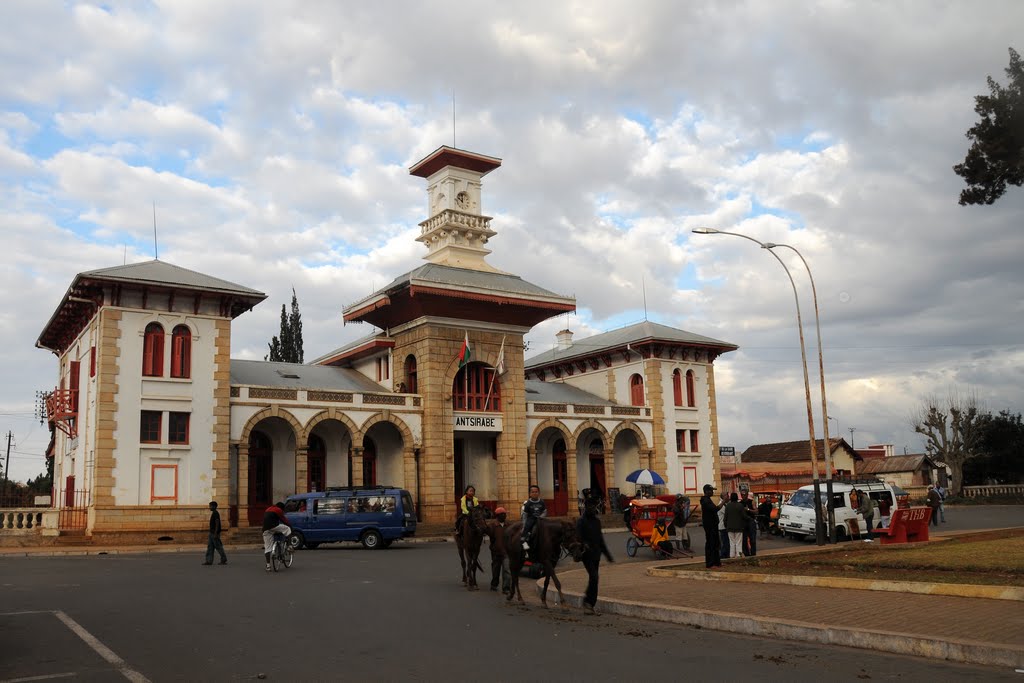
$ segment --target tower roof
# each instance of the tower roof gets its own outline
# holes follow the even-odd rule
[[[446,146],[442,146],[412,166],[409,170],[411,175],[427,178],[447,166],[452,166],[469,170],[478,173],[482,176],[501,166],[501,159]]]

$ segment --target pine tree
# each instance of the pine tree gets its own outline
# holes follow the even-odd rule
[[[301,315],[294,287],[290,314],[286,311],[286,306],[282,305],[280,321],[280,336],[274,336],[269,344],[269,354],[264,359],[274,362],[304,363]]]

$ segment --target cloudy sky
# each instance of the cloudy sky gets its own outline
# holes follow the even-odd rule
[[[1009,46],[1023,51],[1024,2],[705,2],[172,2],[87,4],[8,0],[0,5],[0,220],[6,257],[0,263],[0,320],[5,352],[0,390],[0,430],[14,433],[11,476],[21,480],[42,472],[47,433],[32,416],[35,391],[56,385],[56,359],[33,344],[76,272],[153,259],[153,203],[157,214],[160,259],[265,291],[270,299],[235,322],[233,357],[261,359],[293,286],[299,295],[308,360],[373,330],[365,325],[342,326],[341,308],[421,263],[424,247],[413,240],[426,213],[425,185],[407,167],[444,143],[456,146],[503,158],[503,166],[485,178],[483,211],[494,217],[491,264],[578,300],[578,312],[540,325],[530,334],[528,355],[552,347],[555,331],[568,326],[578,337],[639,321],[647,318],[740,345],[716,363],[721,442],[741,450],[752,443],[807,438],[793,293],[778,262],[751,242],[732,237],[691,235],[691,228],[708,226],[798,247],[813,268],[819,299],[832,429],[861,446],[878,442],[919,453],[924,444],[909,428],[909,417],[927,395],[971,389],[989,409],[1021,411],[1024,380],[1024,236],[1021,231],[1024,189],[1013,188],[993,207],[959,207],[960,180],[951,170],[967,151],[975,95],[985,92],[987,74],[1005,83]],[[800,288],[813,373],[816,363],[812,308],[803,267],[783,251]],[[811,377],[820,436],[817,378]]]

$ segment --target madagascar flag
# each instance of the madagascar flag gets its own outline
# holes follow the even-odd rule
[[[468,339],[468,332],[466,332],[463,343],[458,356],[458,366],[460,369],[469,363],[471,359],[471,348]]]

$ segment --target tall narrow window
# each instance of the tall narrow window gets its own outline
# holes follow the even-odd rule
[[[633,374],[630,379],[630,391],[631,405],[636,406],[641,406],[645,405],[644,392],[644,385],[643,378],[638,374]]]
[[[676,447],[678,453],[686,452],[686,430],[681,429],[677,429],[675,433],[676,433]]]
[[[176,378],[190,378],[191,364],[191,331],[186,325],[179,325],[174,328],[172,335],[171,377]]]
[[[143,365],[142,372],[143,376],[158,377],[163,376],[163,359],[164,331],[161,325],[157,323],[151,323],[146,327],[144,336]]]
[[[694,373],[692,370],[688,370],[686,374],[686,383],[687,405],[690,407],[696,407],[695,394],[695,384]]]
[[[699,430],[690,430],[690,451],[694,453],[699,452]]]
[[[80,371],[81,373],[80,361],[70,361],[69,368],[69,388],[71,392],[70,396],[71,404],[71,410],[75,413],[77,418],[79,403]]]
[[[169,428],[168,441],[170,444],[185,445],[189,444],[189,430],[190,414],[181,412],[169,412]]]
[[[410,393],[418,393],[417,372],[417,367],[415,355],[410,355],[406,357],[405,364],[405,369],[407,385],[407,391]]]
[[[141,411],[140,430],[140,443],[160,443],[161,431],[161,421],[162,413],[158,411]]]
[[[90,348],[90,377],[95,377],[96,373],[96,347],[94,346]]]
[[[453,382],[452,390],[454,410],[500,412],[501,408],[500,382],[495,379],[493,368],[481,363],[470,363],[458,371]]]
[[[672,380],[673,384],[674,404],[676,406],[683,406],[682,391],[682,383],[680,371],[677,369],[673,371]]]

